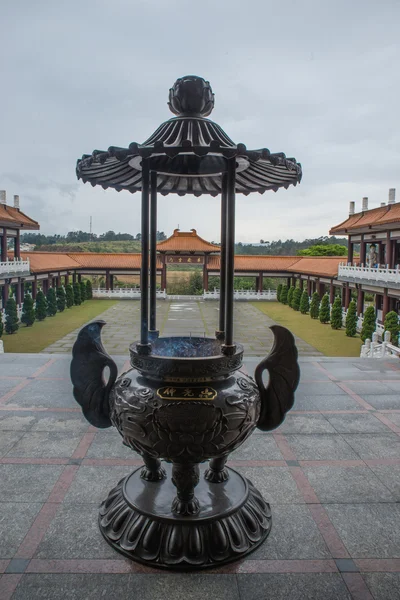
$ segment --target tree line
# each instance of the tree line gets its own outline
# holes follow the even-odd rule
[[[38,247],[45,245],[50,245],[68,243],[74,243],[104,241],[141,241],[141,236],[140,232],[134,235],[127,233],[116,233],[111,230],[99,235],[93,233],[81,231],[71,231],[64,235],[55,234],[53,235],[46,235],[39,233],[28,233],[28,232],[21,234],[21,243],[34,244]],[[160,241],[168,239],[163,231],[157,231],[157,240]]]
[[[235,245],[235,254],[296,256],[297,255],[343,255],[347,254],[348,238],[339,238],[335,236],[322,236],[317,238],[308,238],[300,242],[292,239],[271,241],[259,240],[262,245],[244,244],[240,242]],[[312,250],[309,252],[303,252],[307,250]]]

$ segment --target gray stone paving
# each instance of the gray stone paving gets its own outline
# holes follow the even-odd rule
[[[230,457],[231,465],[254,482],[272,507],[273,529],[265,543],[242,561],[210,572],[168,573],[151,570],[130,563],[107,546],[97,527],[98,506],[113,485],[131,471],[141,458],[123,445],[116,429],[96,430],[87,424],[73,398],[69,375],[70,355],[38,354],[3,354],[0,359],[0,600],[87,600],[105,598],[124,600],[202,600],[209,597],[218,600],[400,600],[400,397],[395,395],[400,383],[400,361],[307,357],[300,359],[301,379],[294,406],[281,427],[271,433],[256,432]],[[186,307],[182,314],[195,324],[199,322],[203,305]],[[260,356],[245,359],[245,366],[251,373]],[[114,357],[121,371],[126,360],[126,354]],[[166,322],[166,333],[175,326]],[[390,405],[383,401],[389,394]]]
[[[166,301],[160,300],[157,304],[157,326],[163,336],[192,335],[213,336],[218,326],[218,303],[210,301]],[[120,301],[96,317],[105,320],[107,324],[102,331],[102,337],[105,347],[110,354],[128,354],[129,343],[139,338],[140,303],[136,301]],[[270,350],[273,340],[273,335],[269,327],[276,323],[252,304],[245,302],[236,302],[234,309],[235,339],[243,345],[246,356],[265,356]],[[46,348],[43,352],[58,353],[70,353],[79,330],[77,329]],[[321,356],[320,352],[296,335],[296,342],[300,356]]]

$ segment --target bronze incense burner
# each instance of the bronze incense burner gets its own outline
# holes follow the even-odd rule
[[[247,151],[243,144],[235,145],[219,126],[205,118],[212,110],[214,99],[210,86],[201,78],[190,76],[177,81],[170,93],[170,107],[178,116],[162,125],[144,145],[130,144],[128,149],[111,148],[106,152],[97,151],[78,162],[78,176],[94,184],[142,192],[141,338],[130,346],[131,369],[118,377],[117,367],[100,342],[103,321],[95,321],[82,329],[74,346],[71,373],[75,397],[88,421],[98,428],[115,426],[126,445],[142,456],[144,465],[118,483],[100,507],[99,527],[107,542],[127,557],[154,566],[180,570],[216,566],[238,559],[255,549],[267,536],[271,527],[271,509],[250,481],[226,465],[229,454],[242,444],[256,428],[269,430],[279,427],[292,404],[300,376],[293,334],[281,326],[272,327],[275,339],[271,352],[256,368],[254,379],[242,370],[243,348],[233,340],[234,210],[238,181],[243,172],[257,173],[259,192],[298,182],[301,174],[300,165],[282,155],[271,155],[268,150]],[[207,185],[218,186],[222,194],[221,213],[221,288],[219,322],[215,338],[178,337],[160,337],[156,328],[155,291],[156,193],[207,193]],[[263,373],[267,369],[269,376],[268,386],[263,383]],[[106,383],[103,376],[106,366],[111,371]]]

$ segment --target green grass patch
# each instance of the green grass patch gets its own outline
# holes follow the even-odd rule
[[[35,321],[32,327],[27,327],[21,324],[17,333],[10,335],[4,333],[2,339],[4,343],[4,350],[8,353],[36,353],[41,351],[51,344],[55,342],[75,329],[83,325],[115,304],[116,300],[104,300],[92,299],[79,306],[74,306],[52,317],[47,317],[43,322]]]
[[[278,324],[287,328],[294,334],[298,336],[321,352],[326,356],[359,357],[362,343],[359,336],[352,338],[346,336],[344,327],[340,330],[333,330],[329,324],[321,324],[319,320],[311,319],[309,315],[304,315],[295,311],[289,307],[278,302],[257,302],[252,304]]]

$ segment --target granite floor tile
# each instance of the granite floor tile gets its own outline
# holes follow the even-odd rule
[[[400,410],[400,395],[378,395],[360,394],[360,396],[370,404],[370,405],[379,410],[393,410],[391,409]]]
[[[64,503],[93,503],[98,506],[108,495],[112,488],[116,486],[120,480],[131,473],[137,467],[121,466],[88,466],[82,465],[79,469],[64,499]]]
[[[247,440],[235,451],[229,455],[229,460],[283,460],[283,457],[274,439],[271,435],[258,435],[255,433]]]
[[[246,477],[256,486],[263,496],[266,501],[273,504],[285,504],[304,503],[304,500],[298,489],[296,484],[291,475],[288,467],[235,467],[236,470]]]
[[[0,502],[33,502],[37,503],[46,501],[54,485],[63,471],[63,466],[53,465],[35,465],[13,464],[4,464],[0,466]]]
[[[352,558],[400,558],[400,505],[395,503],[391,504],[326,504],[325,508],[329,517],[344,543]]]
[[[345,460],[358,459],[357,455],[344,439],[337,435],[327,434],[285,434],[288,443],[296,456],[297,460]]]
[[[28,531],[41,508],[43,504],[32,502],[28,503],[2,502],[0,505],[0,558],[4,559],[13,557]]]
[[[129,598],[131,600],[136,600],[133,589],[131,575],[119,574],[104,575],[94,574],[24,574],[13,595],[12,600],[99,600],[104,598],[125,600]]]
[[[398,413],[385,413],[385,417],[387,418],[396,425],[400,426],[400,412]]]
[[[305,467],[303,469],[316,493],[321,502],[326,503],[361,503],[394,502],[395,498],[388,488],[384,485],[380,479],[376,477],[368,467],[351,467],[329,466],[322,466],[318,467]]]
[[[105,541],[100,532],[98,525],[98,506],[91,504],[63,504],[50,524],[42,540],[34,558],[53,559],[115,559],[117,554]]]
[[[52,433],[46,432],[36,432],[30,431],[17,443],[13,447],[7,454],[8,457],[21,457],[44,458],[67,458],[71,457],[82,438],[82,434],[71,433],[67,432],[56,432]]]
[[[72,387],[70,381],[59,380],[56,382],[49,380],[31,380],[27,386],[21,390],[6,403],[8,407],[17,406],[21,407],[52,408],[76,408],[77,406],[72,394]]]
[[[55,575],[30,574],[24,575],[13,596],[13,600],[97,600],[104,598],[127,600],[164,600],[168,598],[172,600],[203,600],[209,596],[219,600],[239,600],[239,594],[235,575],[211,574],[204,573],[178,574],[161,574],[150,574],[120,575],[75,574]]]
[[[342,434],[342,436],[346,441],[354,450],[360,458],[364,460],[368,459],[387,458],[400,458],[400,437],[391,432],[384,434],[377,434],[373,433],[369,434]]]
[[[364,394],[369,395],[380,395],[391,394],[391,389],[388,383],[384,383],[380,381],[353,381],[347,384],[350,389],[354,392],[358,394],[363,396]]]
[[[11,412],[5,411],[0,413],[0,431],[28,431],[34,424],[36,419],[34,414],[30,412]]]
[[[317,396],[305,396],[305,404],[310,403],[311,407],[313,407],[308,410],[332,411],[333,410],[366,410],[360,404],[348,396],[346,395],[329,395],[327,396],[319,395]],[[296,403],[295,405],[295,411],[297,408]]]
[[[238,581],[241,600],[351,600],[351,597],[343,580],[339,574],[333,573],[310,573],[306,574],[242,574],[238,576]]]
[[[302,383],[300,379],[300,383],[298,387],[298,393],[307,396],[319,396],[321,395],[328,396],[347,395],[337,384],[333,382],[329,382],[317,383],[318,382]]]
[[[326,417],[329,422],[338,433],[377,433],[382,432],[387,433],[389,428],[372,414],[340,414],[338,415],[326,415]]]
[[[23,437],[25,431],[5,431],[3,430],[0,435],[0,457],[4,456],[10,451],[17,445],[19,440]]]
[[[20,378],[18,379],[0,379],[0,398],[9,392],[16,386],[24,380]],[[19,372],[20,376],[24,377],[24,376],[21,372],[21,368],[19,368]],[[8,366],[7,364],[7,372],[8,370],[9,364]]]
[[[283,433],[302,433],[306,434],[321,433],[335,433],[335,429],[323,415],[314,414],[312,415],[294,415],[288,414],[285,419],[284,423],[279,427],[279,431]]]
[[[400,502],[400,465],[378,465],[370,467],[371,469],[382,483],[391,491],[395,498],[397,502]]]
[[[93,441],[87,452],[87,458],[106,459],[116,458],[131,459],[135,459],[140,458],[138,454],[123,444],[123,439],[115,428],[113,427],[106,430],[102,430],[96,433]]]
[[[320,559],[327,559],[332,557],[317,526],[306,505],[287,505],[272,505],[272,529],[267,539],[255,552],[251,554],[251,560],[265,559],[272,560]]]
[[[367,584],[375,600],[399,600],[400,596],[400,573],[364,573],[363,577]]]

